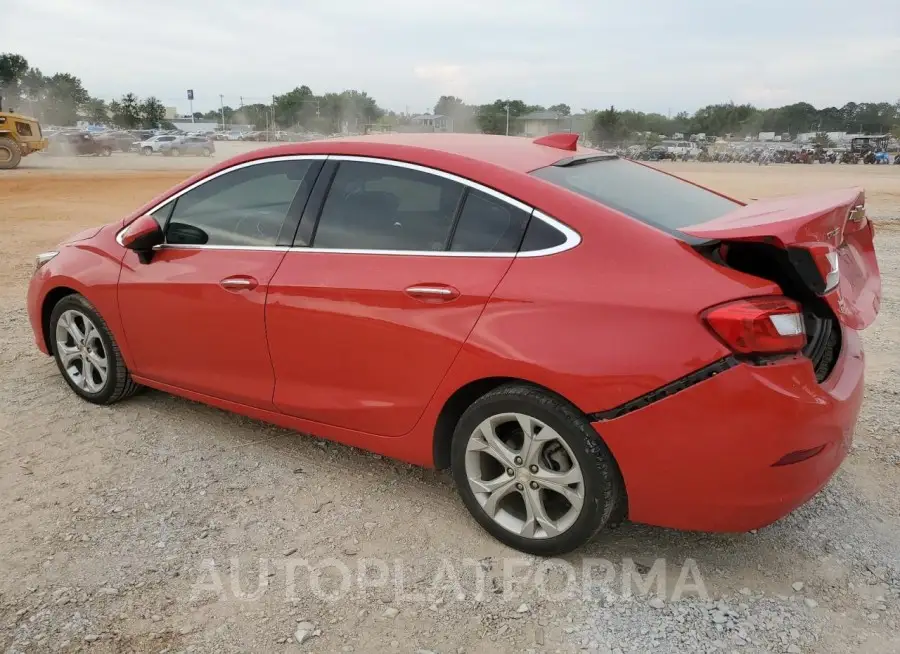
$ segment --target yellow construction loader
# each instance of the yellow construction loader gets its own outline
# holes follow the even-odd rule
[[[2,99],[0,99],[0,170],[16,168],[23,157],[35,152],[46,150],[49,141],[42,134],[40,123],[36,119],[15,113],[2,111]]]

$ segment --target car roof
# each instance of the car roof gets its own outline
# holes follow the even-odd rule
[[[346,137],[286,144],[254,151],[246,156],[246,161],[263,157],[308,154],[343,154],[403,159],[417,152],[421,155],[425,150],[430,153],[453,155],[476,160],[513,171],[525,173],[554,164],[558,161],[580,154],[588,154],[596,152],[579,146],[573,151],[536,143],[532,138],[477,134],[437,133],[413,134],[386,134]]]

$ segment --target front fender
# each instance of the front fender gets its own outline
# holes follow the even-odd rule
[[[97,238],[65,245],[59,248],[59,254],[35,273],[30,283],[28,293],[28,312],[36,343],[43,353],[50,354],[45,331],[53,305],[61,297],[72,292],[82,295],[94,306],[109,328],[128,366],[132,360],[121,322],[118,303],[117,290],[122,258],[125,251],[114,243],[115,228],[105,228]]]

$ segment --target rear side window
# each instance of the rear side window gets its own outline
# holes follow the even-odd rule
[[[566,236],[561,232],[538,218],[533,217],[528,224],[520,250],[523,252],[531,252],[553,248],[564,244],[566,240]]]
[[[522,240],[524,230],[529,218],[529,213],[477,190],[469,189],[466,199],[451,241],[451,251],[508,253],[517,251]]]
[[[678,178],[662,173],[651,168],[621,159],[603,159],[561,166],[552,166],[539,169],[533,172],[535,176],[563,187],[641,221],[671,233],[683,227],[709,221],[736,209],[741,205]]]

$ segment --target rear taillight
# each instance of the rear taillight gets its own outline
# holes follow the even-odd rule
[[[716,336],[735,352],[742,354],[772,354],[796,352],[802,350],[806,343],[805,325],[801,306],[796,302],[785,297],[773,296],[742,299],[707,309],[702,315],[703,319]]]

